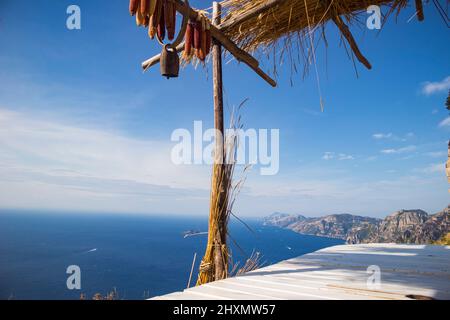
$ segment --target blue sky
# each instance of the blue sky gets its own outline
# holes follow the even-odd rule
[[[175,166],[170,162],[171,132],[179,127],[192,130],[194,120],[202,120],[205,126],[213,126],[211,66],[182,69],[180,79],[167,80],[160,77],[156,67],[143,75],[139,63],[161,50],[158,44],[149,40],[144,29],[138,29],[129,14],[127,1],[7,1],[1,1],[0,40],[2,44],[0,56],[0,207],[57,210],[208,215],[210,166]],[[425,6],[425,22],[409,21],[414,11],[412,7],[405,9],[396,22],[392,18],[380,33],[356,26],[352,29],[360,47],[373,65],[373,70],[368,71],[358,64],[358,78],[333,25],[327,25],[328,48],[318,47],[317,60],[325,112],[320,113],[319,94],[313,71],[303,81],[301,75],[294,75],[291,87],[288,63],[279,68],[279,88],[271,88],[244,65],[231,61],[224,66],[226,113],[245,99],[249,98],[242,113],[245,128],[280,128],[280,172],[274,176],[260,176],[257,169],[251,171],[237,203],[236,212],[242,216],[260,216],[280,211],[313,216],[344,212],[381,217],[400,209],[421,208],[433,214],[449,204],[448,184],[444,172],[450,123],[444,103],[450,85],[449,32],[431,3]],[[69,31],[66,27],[66,7],[75,3],[81,7],[82,30]],[[190,1],[196,7],[209,7],[208,1]],[[271,63],[262,60],[267,68]]]

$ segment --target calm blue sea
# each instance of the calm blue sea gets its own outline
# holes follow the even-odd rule
[[[79,299],[81,293],[85,293],[89,298],[96,292],[105,294],[115,287],[121,299],[140,299],[184,289],[187,284],[194,254],[198,254],[196,270],[204,251],[206,240],[206,235],[183,238],[183,232],[187,230],[207,231],[207,217],[198,218],[155,216],[57,213],[2,211],[0,215],[0,299]],[[257,220],[244,220],[254,229],[254,234],[239,222],[232,220],[230,230],[231,236],[241,249],[231,245],[235,261],[242,261],[255,250],[263,254],[263,260],[270,264],[344,242],[339,240],[297,234],[288,230],[264,226]],[[68,290],[66,286],[67,277],[66,270],[69,265],[78,265],[81,270],[81,290]]]

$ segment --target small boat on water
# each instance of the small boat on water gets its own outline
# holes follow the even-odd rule
[[[193,236],[206,234],[209,232],[203,232],[196,230],[189,230],[184,232],[183,233],[183,238],[185,238]]]

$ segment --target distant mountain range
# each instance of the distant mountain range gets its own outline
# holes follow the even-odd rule
[[[440,212],[430,215],[424,211],[419,209],[411,210],[403,210],[395,212],[383,219],[365,217],[348,214],[337,214],[316,218],[308,218],[302,215],[294,215],[283,213],[274,213],[264,219],[264,224],[283,228],[287,228],[302,234],[328,237],[342,239],[351,244],[364,243],[377,243],[384,242],[424,244],[434,242],[442,238],[450,232],[450,219],[449,215],[450,209],[450,205]]]

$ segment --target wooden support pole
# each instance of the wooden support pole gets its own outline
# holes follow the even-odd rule
[[[214,265],[215,281],[226,278],[228,268],[227,257],[223,257],[223,246],[226,246],[226,234],[222,234],[226,227],[221,225],[227,220],[225,216],[227,208],[227,197],[223,196],[225,192],[224,188],[226,184],[224,171],[225,159],[224,145],[225,141],[224,128],[223,99],[222,57],[222,45],[214,38],[212,45],[213,82],[214,114],[214,124],[216,132],[215,159],[213,176],[218,169],[220,173],[216,178],[215,183],[212,187],[216,192],[219,192],[217,210],[220,212],[214,216],[218,221],[212,222],[218,226],[214,241]],[[213,25],[219,25],[221,21],[221,5],[217,2],[213,2]]]
[[[208,237],[205,254],[200,264],[198,280],[196,285],[201,285],[206,283],[223,279],[227,277],[228,269],[227,227],[228,219],[228,200],[229,180],[230,176],[226,170],[230,168],[226,165],[224,128],[223,101],[222,64],[222,47],[219,41],[214,39],[212,43],[213,80],[214,115],[215,137],[215,152],[214,163],[212,172],[210,202],[210,206],[208,232]],[[213,2],[213,24],[219,24],[221,17],[221,5],[217,2]]]
[[[222,66],[222,46],[217,40],[213,40],[212,47],[213,80],[214,104],[215,129],[219,131],[222,135],[224,131],[223,106],[223,89]],[[213,24],[216,25],[220,23],[221,17],[221,5],[217,2],[213,2]]]
[[[333,21],[339,29],[344,37],[345,37],[351,48],[353,52],[357,58],[366,68],[370,70],[372,67],[370,63],[364,56],[359,49],[356,42],[353,37],[348,27],[343,21],[339,15],[337,15],[332,18]]]
[[[423,21],[424,19],[423,5],[422,0],[415,0],[416,9],[417,15],[419,21]]]

